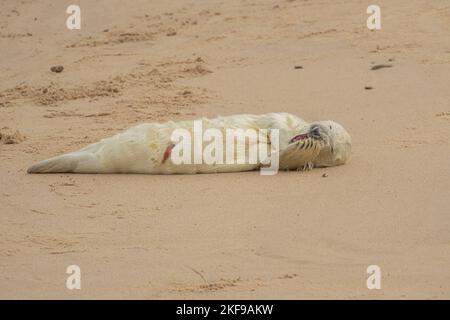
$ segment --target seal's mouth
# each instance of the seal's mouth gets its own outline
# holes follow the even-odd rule
[[[307,133],[303,134],[300,134],[293,137],[289,142],[290,144],[298,141],[304,140],[309,138],[309,134]]]
[[[314,139],[318,140],[319,139],[323,139],[323,136],[322,138],[320,128],[318,125],[314,124],[315,125],[312,125],[309,131],[309,132],[302,134],[297,135],[292,138],[289,142],[290,144],[295,142],[311,138]]]

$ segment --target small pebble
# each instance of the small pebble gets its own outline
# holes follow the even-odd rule
[[[371,86],[365,86],[364,89],[367,90],[371,90],[374,88]]]
[[[325,178],[326,177],[328,177],[328,175],[329,174],[325,173],[321,176]]]
[[[59,73],[63,71],[64,67],[62,65],[58,65],[56,66],[52,66],[50,69],[52,72]]]
[[[293,69],[303,69],[303,66],[299,65],[297,65],[293,67],[295,68]]]

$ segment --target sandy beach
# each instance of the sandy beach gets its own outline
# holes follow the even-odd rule
[[[154,1],[80,0],[76,3],[81,9],[81,30],[70,30],[66,28],[67,1],[0,0],[0,299],[450,299],[450,3],[445,0],[380,0],[382,30],[366,28],[368,1],[258,0]],[[27,175],[27,167],[39,160],[72,151],[140,123],[261,112],[290,112],[309,121],[331,119],[343,124],[353,138],[352,160],[346,165],[303,172],[282,172],[273,176],[261,176],[258,171],[240,173],[166,176],[113,174],[97,175],[69,174]],[[66,289],[66,267],[75,264],[81,267],[82,290]],[[377,264],[382,271],[381,290],[368,290],[366,268]],[[62,65],[62,72],[51,72],[50,67]]]

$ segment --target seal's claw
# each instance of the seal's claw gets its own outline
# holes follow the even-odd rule
[[[302,171],[308,171],[312,170],[314,166],[312,162],[310,162],[306,163],[302,168]]]

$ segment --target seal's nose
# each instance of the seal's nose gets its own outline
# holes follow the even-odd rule
[[[319,125],[315,124],[313,125],[312,125],[308,134],[309,134],[309,136],[315,139],[319,139],[321,138],[320,129]]]

